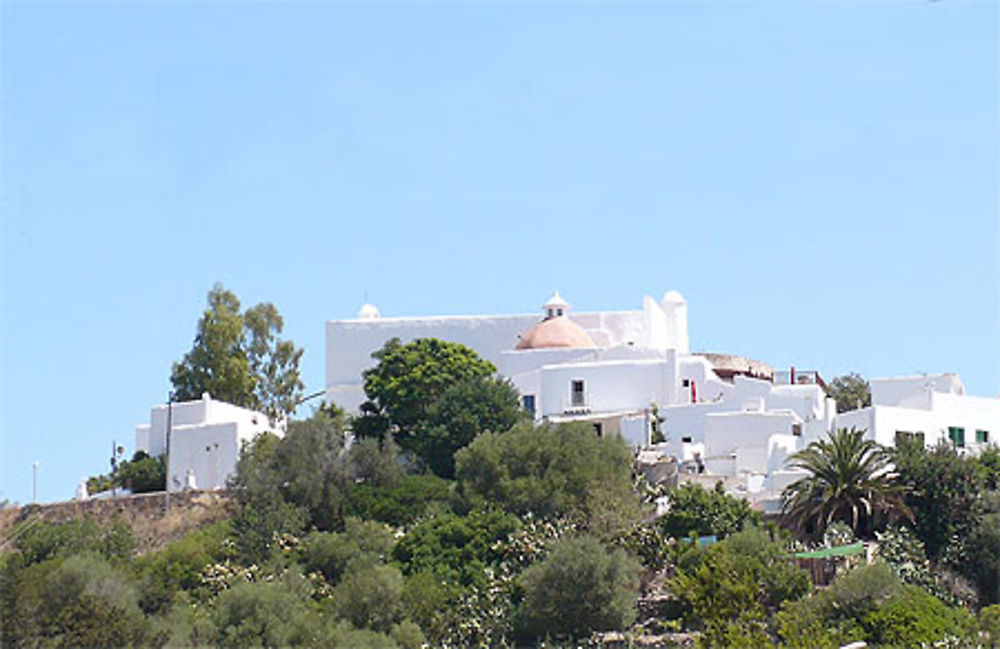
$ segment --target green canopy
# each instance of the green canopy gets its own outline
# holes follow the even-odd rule
[[[794,554],[794,557],[800,559],[828,559],[836,557],[840,557],[851,556],[863,553],[865,550],[863,542],[859,541],[852,544],[811,551],[801,552]]]

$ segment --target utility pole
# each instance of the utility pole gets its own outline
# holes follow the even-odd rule
[[[33,478],[32,483],[32,502],[37,504],[37,474],[40,463],[36,460],[32,465]]]

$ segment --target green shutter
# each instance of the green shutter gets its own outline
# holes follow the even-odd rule
[[[989,433],[987,430],[977,429],[976,432],[976,442],[980,444],[984,444],[989,442]]]
[[[957,447],[962,448],[965,446],[964,427],[949,427],[948,432],[950,441]]]

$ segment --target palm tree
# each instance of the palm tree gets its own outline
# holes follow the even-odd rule
[[[864,439],[864,430],[842,428],[831,433],[828,440],[816,441],[789,458],[789,466],[806,470],[811,474],[786,487],[783,493],[782,523],[806,537],[820,537],[829,525],[836,521],[842,521],[851,526],[857,536],[869,536],[876,526],[890,519],[901,516],[912,520],[912,513],[902,498],[906,488],[894,482],[889,450],[873,441]]]

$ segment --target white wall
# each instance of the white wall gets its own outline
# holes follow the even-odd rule
[[[560,415],[575,408],[571,403],[571,383],[575,380],[583,380],[585,389],[585,408],[592,412],[639,411],[649,408],[653,403],[663,403],[666,395],[666,363],[662,360],[635,360],[551,365],[541,368],[541,400],[539,404],[543,416]]]
[[[241,445],[262,433],[270,431],[281,437],[285,430],[284,421],[272,427],[265,414],[206,397],[198,400],[158,406],[151,409],[151,423],[136,426],[136,450],[142,450],[154,457],[165,454],[168,412],[170,420],[170,456],[168,460],[168,486],[172,491],[185,488],[188,468],[194,470],[198,489],[211,489],[224,487],[226,479],[235,469]]]
[[[235,472],[240,446],[239,426],[235,423],[224,423],[181,427],[171,431],[171,450],[168,469],[168,483],[170,491],[181,491],[187,486],[186,478],[188,469],[193,469],[197,488],[206,490],[223,488],[228,477]]]
[[[921,388],[923,395],[928,396],[929,407],[898,407],[878,405],[838,414],[835,421],[836,428],[856,428],[868,431],[867,437],[887,446],[895,445],[896,431],[923,433],[926,446],[932,446],[941,441],[948,441],[948,428],[953,426],[965,428],[966,448],[976,450],[976,430],[988,431],[990,443],[1000,442],[1000,399],[968,396],[949,393],[929,392]],[[903,399],[908,403],[914,403],[915,399]]]

